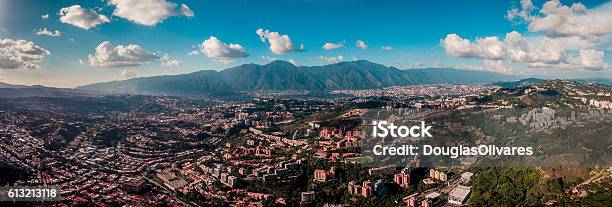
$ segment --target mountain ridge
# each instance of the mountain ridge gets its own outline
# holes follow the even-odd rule
[[[170,94],[175,95],[222,95],[242,91],[265,90],[324,90],[347,89],[365,89],[424,84],[443,84],[478,83],[517,80],[519,76],[509,75],[485,71],[476,71],[442,68],[409,69],[404,70],[364,60],[351,61],[319,66],[297,66],[285,61],[277,60],[264,65],[252,64],[244,64],[219,71],[211,70],[202,70],[186,74],[158,76],[135,78],[126,80],[96,83],[77,87],[76,89],[99,91],[110,93],[120,93],[154,95]]]
[[[94,91],[89,91],[77,89],[63,88],[49,87],[41,85],[30,85],[32,86],[24,85],[17,85],[0,82],[0,98],[13,98],[36,97],[74,97],[79,96],[81,97],[98,95],[98,92]]]

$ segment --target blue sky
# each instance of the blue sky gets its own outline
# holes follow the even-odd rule
[[[48,52],[37,62],[35,67],[25,68],[9,64],[0,70],[0,82],[31,85],[36,84],[63,87],[72,87],[89,83],[145,76],[186,73],[206,69],[218,70],[246,63],[266,64],[273,59],[290,60],[299,65],[323,65],[331,62],[364,59],[403,69],[426,67],[448,67],[477,70],[485,70],[545,77],[573,78],[578,77],[612,77],[607,65],[611,61],[609,57],[610,35],[597,33],[597,43],[582,43],[578,46],[562,50],[568,57],[560,61],[505,58],[509,52],[504,52],[504,57],[492,57],[480,53],[487,47],[476,44],[476,38],[497,37],[501,41],[509,32],[516,31],[535,45],[541,38],[560,39],[559,35],[551,35],[557,28],[547,28],[537,31],[529,31],[529,26],[536,23],[534,19],[510,21],[506,14],[513,8],[522,9],[520,1],[370,1],[348,0],[270,0],[256,1],[250,0],[234,1],[230,0],[208,1],[153,0],[137,1],[144,4],[168,3],[177,7],[169,10],[173,13],[151,25],[141,22],[152,20],[134,13],[129,0],[87,1],[41,1],[25,0],[15,1],[1,0],[0,5],[0,39],[21,40],[29,41]],[[136,62],[107,63],[102,60],[95,65],[88,56],[97,54],[96,48],[106,40],[111,50],[120,45],[136,45],[144,51]],[[60,9],[78,5],[83,9],[93,11],[108,18],[107,22],[86,29],[69,22],[60,22]],[[260,28],[288,36],[294,49],[283,51],[281,55],[270,50],[270,39],[261,40],[256,31]],[[213,36],[228,46],[233,43],[241,46],[237,56],[225,52],[215,56],[212,51],[203,52],[202,43]],[[591,34],[571,33],[561,35],[563,44],[568,44],[570,38],[593,39]],[[466,45],[472,49],[449,51],[450,46],[467,39],[474,45]],[[581,4],[591,10],[611,3],[604,1],[585,1]],[[589,11],[579,14],[579,9],[574,9],[577,15],[591,15],[601,19],[606,27],[610,17]],[[545,1],[533,1],[533,15],[542,18],[547,15],[539,12]],[[322,47],[325,43],[341,43],[343,47],[327,51]],[[51,32],[60,31],[60,36],[36,35],[44,28]],[[449,34],[457,34],[462,39],[449,39],[447,46],[440,44]],[[590,63],[587,54],[603,58],[603,62]],[[174,60],[172,66],[162,67],[165,54],[170,60]],[[366,50],[356,47],[356,40],[363,40],[367,45]],[[121,5],[131,16],[116,14]],[[571,7],[574,1],[561,1],[561,6]],[[183,3],[192,13],[180,10]],[[533,49],[534,57],[541,50]],[[193,51],[200,51],[195,55],[188,55]],[[303,43],[303,50],[298,49]],[[582,49],[585,56],[580,56]],[[41,17],[48,14],[47,19]]]

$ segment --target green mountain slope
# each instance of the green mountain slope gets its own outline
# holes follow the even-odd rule
[[[450,69],[420,69],[402,70],[363,60],[358,61],[344,62],[321,66],[297,66],[285,61],[275,61],[265,65],[247,64],[219,71],[205,70],[187,74],[167,76],[160,76],[137,78],[126,80],[92,84],[78,87],[78,89],[117,93],[167,95],[222,95],[237,91],[268,90],[322,90],[345,89],[363,89],[422,84],[459,83],[472,83],[517,80],[516,76],[507,75],[491,72]]]

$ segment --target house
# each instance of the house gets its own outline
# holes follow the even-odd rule
[[[444,182],[445,182],[449,179],[447,179],[447,174],[443,172],[434,169],[430,169],[429,175],[430,173],[430,178]]]
[[[419,206],[419,202],[418,193],[414,193],[416,194],[413,194],[403,198],[404,203],[409,207],[417,207]]]
[[[315,169],[314,174],[314,180],[317,182],[326,182],[330,179],[336,178],[335,177],[335,168],[333,167],[331,167],[329,171],[321,169]]]
[[[470,182],[470,181],[474,174],[470,172],[464,172],[461,176],[461,180],[463,183],[467,183]]]
[[[395,175],[394,178],[394,182],[401,187],[405,188],[409,187],[410,183],[410,175],[403,171]]]
[[[315,192],[313,191],[309,191],[307,192],[301,192],[301,194],[300,198],[301,198],[300,202],[301,206],[303,204],[307,204],[311,203],[315,201]]]
[[[367,180],[369,181],[364,181],[362,185],[356,185],[354,181],[350,181],[348,185],[348,190],[349,194],[354,195],[360,195],[366,198],[369,198],[373,196],[374,188],[374,187],[371,181]]]

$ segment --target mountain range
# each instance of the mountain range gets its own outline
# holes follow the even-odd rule
[[[204,70],[186,74],[135,78],[126,80],[98,83],[78,87],[75,89],[110,93],[158,95],[225,95],[240,91],[269,90],[324,90],[347,89],[365,89],[425,84],[453,84],[495,82],[521,79],[517,76],[484,71],[476,71],[441,68],[407,69],[403,70],[363,60],[344,62],[320,66],[297,66],[289,62],[277,60],[265,65],[251,64],[242,65],[220,71]]]
[[[22,85],[14,85],[0,82],[0,98],[12,98],[35,97],[65,97],[86,96],[90,96],[94,95],[99,94],[99,92],[93,91],[88,91],[76,89],[48,87],[39,85],[28,86]]]

